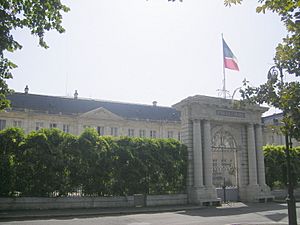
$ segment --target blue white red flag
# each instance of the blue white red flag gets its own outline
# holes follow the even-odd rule
[[[224,67],[228,69],[239,71],[239,68],[237,63],[237,59],[231,50],[228,46],[224,39],[222,39],[223,41],[223,51],[224,63]]]

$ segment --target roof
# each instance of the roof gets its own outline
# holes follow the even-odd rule
[[[47,112],[51,114],[82,114],[101,107],[117,115],[127,119],[137,119],[144,120],[161,121],[180,122],[180,112],[173,108],[169,107],[162,107],[158,106],[137,104],[116,102],[98,100],[88,99],[75,99],[73,98],[41,95],[20,93],[16,92],[6,97],[11,101],[11,109],[26,109],[43,112]]]
[[[268,123],[272,122],[270,123],[278,122],[278,120],[281,120],[283,116],[283,113],[281,112],[279,113],[275,113],[271,115],[265,116],[260,119],[262,119],[262,123]]]

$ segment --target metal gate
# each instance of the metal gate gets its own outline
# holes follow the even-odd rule
[[[219,188],[230,187],[234,187],[238,186],[237,163],[237,147],[236,142],[234,138],[231,133],[227,131],[222,127],[216,131],[213,136],[212,141],[212,146],[213,172],[213,183],[215,187]]]

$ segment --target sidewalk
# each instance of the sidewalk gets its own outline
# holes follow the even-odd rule
[[[41,210],[18,210],[0,211],[0,221],[8,221],[21,220],[38,219],[57,218],[68,217],[70,218],[75,217],[81,217],[104,216],[114,215],[129,214],[148,213],[163,212],[170,212],[187,210],[191,210],[200,209],[204,206],[192,205],[182,205],[180,206],[164,206],[148,207],[116,208],[94,208],[90,209],[86,208],[74,209],[63,209]]]
[[[112,208],[95,208],[89,209],[85,208],[77,209],[66,209],[44,210],[8,210],[0,211],[0,222],[15,221],[58,219],[89,218],[92,217],[113,216],[135,214],[161,213],[166,212],[177,212],[173,215],[184,215],[191,216],[184,219],[191,219],[196,216],[201,220],[202,218],[206,223],[209,218],[230,218],[222,224],[231,225],[287,225],[287,223],[281,222],[284,217],[287,217],[287,208],[286,204],[274,203],[253,203],[231,202],[217,207],[207,207],[196,205],[161,206],[152,207]],[[268,223],[265,222],[255,223],[257,215],[268,218],[272,221]],[[254,221],[251,223],[244,223],[242,218],[240,223],[234,218],[243,215],[244,221],[247,216],[250,217],[248,221]],[[298,219],[300,214],[300,205],[298,202],[297,207]],[[231,222],[231,221],[236,221],[236,224]]]

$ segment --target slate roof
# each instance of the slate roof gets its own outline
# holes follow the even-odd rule
[[[42,95],[19,93],[17,92],[10,95],[6,97],[11,101],[11,106],[13,110],[27,109],[42,112],[46,113],[46,111],[50,114],[81,114],[101,107],[117,115],[127,119],[137,119],[141,120],[162,121],[180,122],[180,112],[173,108],[169,107],[162,107],[158,106],[137,104],[106,101],[87,99],[77,99],[65,97],[61,97]]]
[[[262,119],[262,123],[266,124],[269,123],[274,123],[275,121],[275,123],[279,121],[277,120],[281,120],[283,116],[283,115],[282,111],[281,113],[276,113],[271,115],[265,116],[260,119]]]

